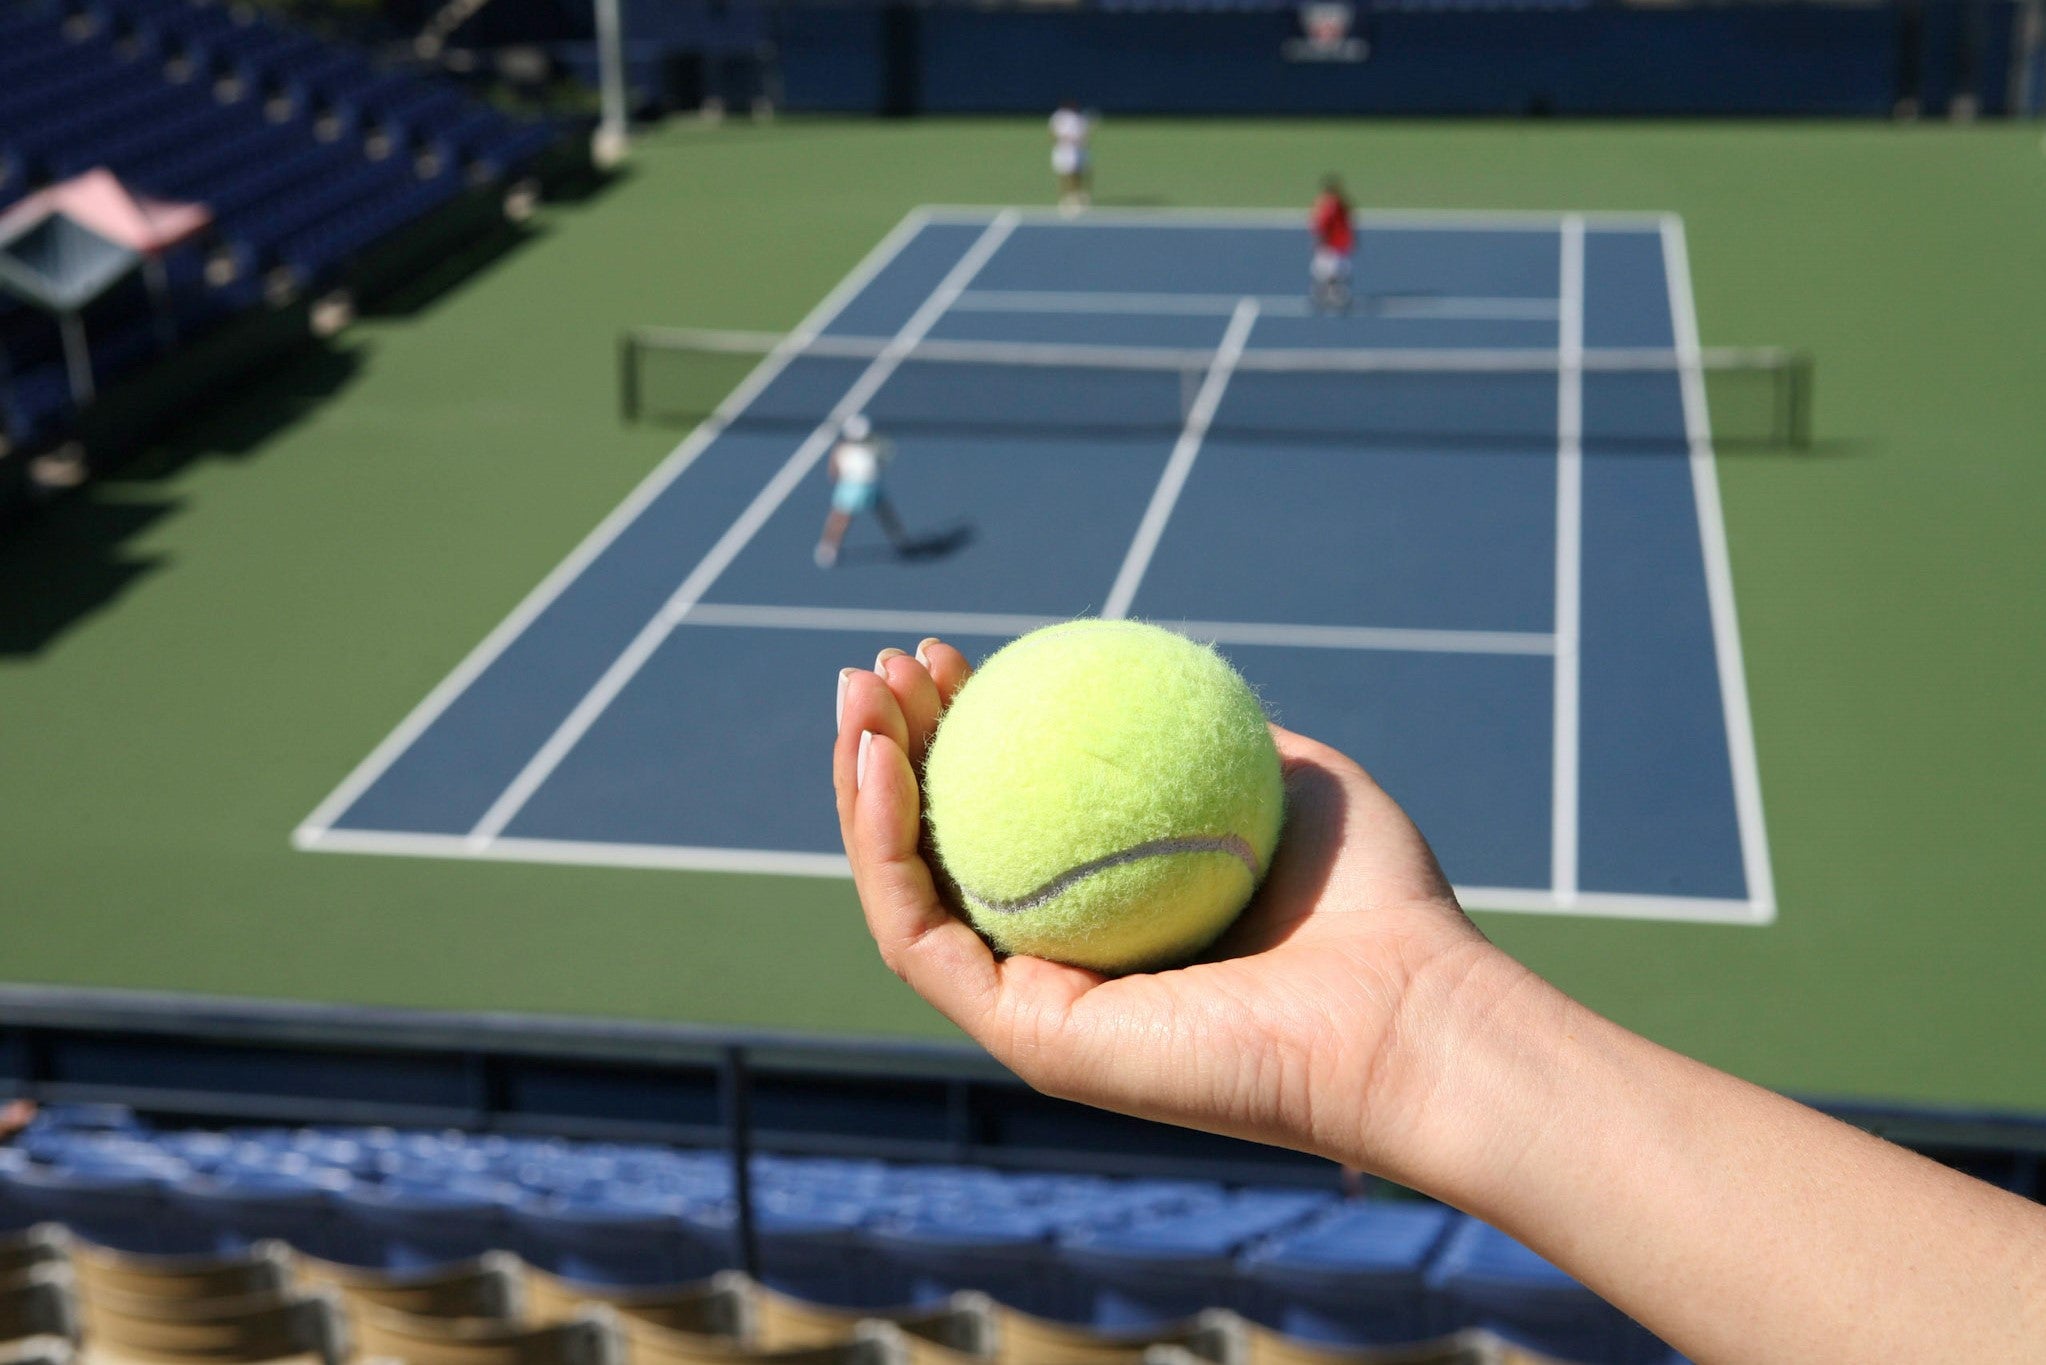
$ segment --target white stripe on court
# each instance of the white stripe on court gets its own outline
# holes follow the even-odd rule
[[[1698,323],[1683,221],[1672,214],[1661,221],[1661,236],[1675,346],[1680,356],[1679,380],[1701,542],[1747,892],[1757,923],[1772,923],[1776,913],[1775,891],[1765,826],[1756,749],[1710,423]]]
[[[957,311],[1040,314],[1064,314],[1230,316],[1245,296],[1232,294],[1032,290],[986,290],[966,292],[955,306]],[[1355,316],[1401,319],[1494,320],[1553,320],[1557,315],[1557,302],[1544,298],[1407,295],[1385,296],[1360,300]],[[1295,295],[1254,295],[1262,315],[1304,317],[1316,313],[1309,299]]]
[[[1545,633],[1523,632],[1192,621],[1158,621],[1163,625],[1190,637],[1225,645],[1267,645],[1284,647],[1446,653],[1544,655],[1554,649],[1553,637]]]
[[[478,847],[462,836],[332,828],[305,842],[306,849],[318,852],[664,871],[687,871],[843,878],[851,871],[844,854],[675,845],[502,837]],[[1550,891],[1540,889],[1458,886],[1453,889],[1463,907],[1477,911],[1579,915],[1657,921],[1738,924],[1765,922],[1768,917],[1746,900],[1582,892],[1569,906],[1558,903]]]
[[[706,591],[828,451],[845,419],[865,406],[1014,230],[1014,216],[997,216],[896,334],[890,348],[873,360],[824,419],[738,517],[647,624],[575,706],[470,831],[471,844],[487,844],[496,839]]]
[[[1255,298],[1240,299],[1199,390],[1186,421],[1102,609],[1103,618],[1118,619],[1126,616],[1216,413],[1236,363],[1242,355],[1260,312]]]
[[[1474,654],[1545,655],[1554,650],[1554,637],[1545,633],[1242,622],[1156,620],[1156,624],[1193,638],[1221,645]],[[920,638],[932,635],[1008,638],[1071,618],[1052,616],[741,604],[698,603],[685,616],[682,625],[769,629],[847,631]]]
[[[997,212],[1012,213],[1029,226],[1173,228],[1241,228],[1290,229],[1306,236],[1308,229],[1306,208],[1221,208],[1215,207],[1091,208],[1074,217],[1054,208],[993,205],[941,204],[924,206],[932,222],[982,224]],[[1430,231],[1447,230],[1556,232],[1565,216],[1581,217],[1589,230],[1656,231],[1662,220],[1661,213],[1630,211],[1591,211],[1567,215],[1558,210],[1365,209],[1356,212],[1353,219],[1364,229]]]
[[[683,625],[770,629],[845,631],[920,638],[945,635],[982,636],[1005,639],[1069,619],[1065,617],[992,613],[910,611],[903,610],[699,603],[684,617]]]
[[[1565,218],[1560,235],[1555,590],[1554,624],[1556,640],[1553,694],[1551,887],[1559,903],[1570,904],[1578,894],[1580,787],[1580,731],[1584,305],[1585,287],[1585,232],[1581,219]]]
[[[569,586],[683,473],[740,411],[754,399],[926,225],[926,215],[919,210],[906,215],[771,351],[709,417],[683,440],[387,735],[294,831],[293,842],[301,847],[330,828]]]
[[[1465,909],[1521,913],[1558,914],[1657,921],[1732,924],[1765,924],[1772,915],[1752,902],[1740,899],[1579,891],[1565,903],[1549,891],[1509,888],[1456,886],[1454,890]]]

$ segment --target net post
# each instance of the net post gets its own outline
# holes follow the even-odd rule
[[[637,423],[640,415],[640,389],[638,373],[638,345],[635,335],[629,330],[619,334],[619,391],[621,418],[623,424],[630,425]]]
[[[1786,395],[1789,406],[1788,435],[1791,448],[1808,451],[1812,442],[1812,392],[1815,374],[1813,359],[1808,353],[1794,352],[1789,359],[1788,372],[1790,379]]]

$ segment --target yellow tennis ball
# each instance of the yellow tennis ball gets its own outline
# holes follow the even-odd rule
[[[1280,761],[1257,697],[1215,650],[1161,628],[1130,621],[1080,620],[1037,630],[1000,649],[962,688],[939,723],[924,772],[924,798],[937,852],[974,925],[1000,949],[1120,974],[1181,963],[1211,943],[1234,920],[1260,883],[1278,843],[1284,803]]]

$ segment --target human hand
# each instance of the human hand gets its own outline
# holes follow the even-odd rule
[[[1393,800],[1356,764],[1325,745],[1273,726],[1287,781],[1287,824],[1271,869],[1256,899],[1203,961],[1178,969],[1116,978],[1027,956],[1001,959],[946,905],[924,847],[917,771],[942,711],[972,670],[959,650],[927,639],[914,657],[885,650],[873,671],[842,672],[834,776],[841,830],[868,923],[887,965],[1017,1075],[1046,1093],[1149,1118],[1311,1151],[1398,1177],[1421,1142],[1416,1115],[1435,1085],[1431,1070],[1453,1047],[1445,1004],[1478,968],[1512,968],[1464,916],[1423,838]]]

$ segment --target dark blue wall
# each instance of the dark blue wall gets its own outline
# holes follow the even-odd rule
[[[1087,8],[1053,13],[942,7],[897,11],[914,26],[913,69],[904,73],[898,33],[895,84],[885,78],[884,17],[874,9],[789,7],[778,18],[785,101],[793,109],[876,112],[893,103],[935,113],[1041,112],[1067,94],[1107,112],[1179,114],[1460,114],[1888,116],[1900,95],[1915,88],[1927,113],[1942,113],[1960,77],[1972,69],[1985,114],[2002,112],[2007,99],[2012,0],[1929,0],[1910,41],[1909,5],[1764,4],[1643,11],[1603,5],[1579,9],[1359,12],[1370,58],[1358,64],[1288,62],[1280,49],[1298,30],[1292,10],[1209,13],[1119,12]]]

